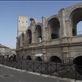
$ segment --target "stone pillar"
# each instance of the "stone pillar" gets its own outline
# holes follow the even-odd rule
[[[60,25],[60,37],[67,37],[67,27],[65,21],[65,10],[63,9],[62,8],[59,12]]]
[[[35,43],[36,43],[36,32],[35,34],[36,23],[34,19],[32,17],[30,20],[31,22],[30,27],[31,27],[32,39],[32,44]]]
[[[48,60],[47,50],[46,46],[44,46],[48,44],[46,44],[47,42],[48,41],[49,41],[51,37],[50,38],[51,34],[50,36],[50,31],[48,26],[47,23],[48,25],[47,20],[45,17],[42,17],[42,35],[43,45],[42,43],[43,47],[43,50],[42,48],[44,62],[48,62]],[[44,45],[44,44],[45,44],[45,45]]]
[[[47,23],[47,19],[44,17],[42,17],[42,37],[43,41],[49,41],[49,37],[50,39],[49,34],[49,29]]]
[[[72,36],[72,28],[71,19],[67,18],[69,19],[65,20],[67,31],[67,35],[68,37]]]
[[[62,17],[63,21],[62,19],[63,23],[62,22],[63,26],[64,30],[63,28],[64,31],[64,34],[63,35],[67,37],[73,36],[72,35],[72,25],[71,20],[68,15],[68,13],[64,8],[62,11]]]
[[[43,58],[44,62],[48,62],[47,50],[48,49],[43,48],[42,50],[43,54]]]
[[[64,61],[64,63],[66,63],[70,62],[68,58],[70,57],[69,51],[69,47],[62,47],[62,58]]]

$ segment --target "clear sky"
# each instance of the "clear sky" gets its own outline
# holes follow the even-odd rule
[[[32,17],[36,18],[36,20],[41,20],[41,17],[44,16],[50,16],[55,14],[62,8],[64,8],[80,2],[82,1],[0,1],[0,43],[1,43],[8,46],[12,48],[15,48],[16,46],[16,42],[17,26],[17,17],[20,16],[28,16],[29,18]]]

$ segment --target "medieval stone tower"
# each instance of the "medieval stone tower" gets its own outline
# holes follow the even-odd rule
[[[16,43],[20,45],[21,48],[23,46],[22,43],[23,43],[23,37],[22,36],[24,36],[25,33],[27,29],[27,26],[28,24],[27,24],[27,17],[26,16],[20,16],[18,17],[18,26],[17,26],[17,39],[19,41],[19,43]],[[19,40],[19,37],[20,37],[20,40]],[[23,35],[21,36],[21,35]],[[20,41],[21,40],[21,41]],[[18,46],[17,47],[18,47]]]
[[[17,32],[17,36],[20,36],[21,34],[26,32],[27,28],[27,17],[25,16],[19,16],[18,19],[18,25]]]

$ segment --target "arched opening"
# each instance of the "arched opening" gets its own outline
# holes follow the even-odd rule
[[[32,42],[32,34],[30,29],[28,29],[27,32],[28,39],[28,43],[31,44]]]
[[[17,58],[17,57],[14,53],[13,55],[9,57],[8,55],[9,61],[11,61],[16,62]]]
[[[61,63],[62,62],[60,58],[56,56],[51,56],[50,58],[50,62]]]
[[[31,56],[27,56],[26,59],[27,60],[32,60]]]
[[[42,61],[42,58],[40,57],[36,57],[35,60],[38,61]]]
[[[80,21],[77,25],[77,35],[82,35],[82,21]]]
[[[78,8],[76,9],[72,12],[70,18],[71,16],[72,28],[72,35],[74,36],[81,35],[82,33],[82,29],[80,25],[78,28],[78,26],[80,22],[82,26],[82,22],[79,21],[82,21],[82,8]]]
[[[38,42],[41,42],[42,40],[42,30],[40,25],[37,25],[35,31],[36,29],[36,34]]]
[[[14,53],[13,56],[13,61],[16,61],[17,57]]]
[[[74,65],[75,63],[75,68],[78,73],[82,75],[82,56],[80,56],[76,57],[73,61]]]
[[[49,23],[51,34],[51,39],[54,39],[59,38],[59,34],[60,24],[58,18],[51,18],[53,19],[49,20],[48,25]]]

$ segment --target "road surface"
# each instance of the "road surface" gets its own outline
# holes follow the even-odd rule
[[[57,82],[56,79],[42,76],[33,74],[26,72],[23,71],[23,72],[15,70],[8,68],[5,67],[0,65],[0,82]],[[61,82],[63,82],[62,80]]]

